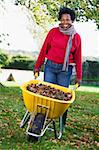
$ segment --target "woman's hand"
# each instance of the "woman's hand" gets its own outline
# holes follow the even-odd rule
[[[78,88],[80,86],[81,82],[81,80],[77,79],[76,78],[75,84],[78,83]]]

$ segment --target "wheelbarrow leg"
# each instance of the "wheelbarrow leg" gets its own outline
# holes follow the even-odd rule
[[[27,110],[20,124],[20,127],[23,128],[28,121],[29,117],[30,117],[30,113],[27,111],[29,110]]]
[[[54,119],[53,121],[53,124],[55,137],[57,139],[58,138],[57,135],[55,123]]]
[[[63,131],[63,125],[62,116],[60,116],[59,121],[60,131],[59,132],[58,139],[61,139]]]
[[[66,110],[62,116],[62,117],[63,129],[66,123],[67,118],[67,114],[68,110]]]
[[[53,124],[55,137],[57,139],[61,139],[64,127],[63,129],[63,125],[62,116],[60,116],[59,123],[60,129],[59,133],[57,133],[55,123],[54,119],[53,122]]]

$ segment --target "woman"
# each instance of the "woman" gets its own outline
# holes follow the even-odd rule
[[[59,18],[58,18],[60,22],[59,27],[52,28],[49,32],[46,38],[42,47],[39,55],[35,65],[34,72],[34,76],[37,72],[39,73],[41,67],[44,63],[46,57],[47,59],[44,71],[44,81],[60,85],[66,87],[68,87],[70,83],[70,78],[72,74],[73,66],[75,66],[76,70],[76,82],[80,83],[82,79],[82,64],[81,45],[81,40],[80,36],[76,31],[73,25],[73,23],[75,19],[75,13],[72,9],[63,7],[63,8],[60,9],[59,14]],[[67,111],[66,111],[63,116],[63,123],[65,126],[66,119]]]

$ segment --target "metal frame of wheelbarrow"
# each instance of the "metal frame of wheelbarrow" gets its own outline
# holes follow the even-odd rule
[[[49,108],[43,105],[38,105],[34,108],[36,109],[31,113],[30,114],[28,110],[27,110],[20,124],[20,127],[23,128],[28,121],[28,125],[26,130],[26,134],[31,136],[39,138],[43,136],[47,129],[48,130],[54,131],[54,132],[56,140],[57,139],[61,139],[63,131],[62,118],[62,116],[60,116],[60,129],[59,134],[56,130],[55,119],[48,119],[47,116],[48,118]],[[43,127],[40,134],[36,134],[29,131],[31,125],[31,121],[33,123],[35,117],[38,111],[38,108],[41,107],[41,109],[45,109],[46,108],[45,120],[44,121]],[[53,128],[47,128],[52,124],[53,124]]]
[[[59,121],[60,129],[58,133],[56,130],[55,119],[48,119],[47,116],[48,118],[49,108],[43,105],[37,105],[36,107],[35,105],[35,110],[31,113],[27,110],[20,124],[20,126],[22,129],[27,122],[28,122],[28,125],[26,131],[27,135],[33,136],[34,137],[39,138],[43,136],[47,129],[53,131],[54,131],[55,137],[57,139],[61,139],[63,131],[63,127],[62,116],[58,117],[60,118],[60,123]],[[30,125],[31,125],[31,121],[33,122],[36,115],[38,111],[38,107],[41,107],[41,109],[46,109],[45,120],[43,126],[43,127],[40,134],[36,134],[29,131]],[[74,89],[71,89],[75,91],[79,86],[77,83],[73,88]],[[53,130],[52,128],[48,128],[51,123],[53,124]]]

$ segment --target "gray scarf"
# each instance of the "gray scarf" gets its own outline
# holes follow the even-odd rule
[[[70,35],[67,45],[65,54],[63,66],[62,71],[68,71],[68,64],[70,51],[72,47],[72,40],[74,36],[76,33],[76,31],[73,25],[69,28],[67,29],[62,28],[60,24],[59,27],[60,32],[61,32],[67,35]]]

